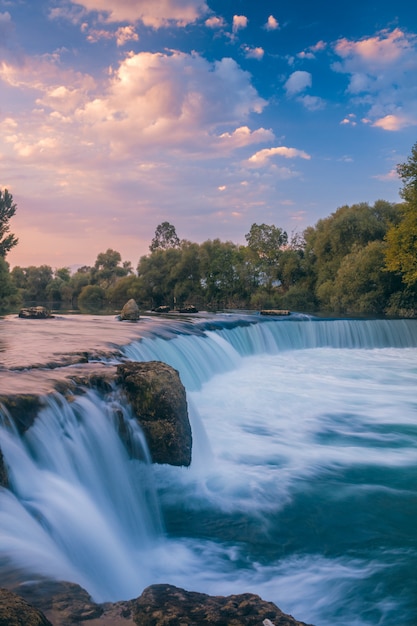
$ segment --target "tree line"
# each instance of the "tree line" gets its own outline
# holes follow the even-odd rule
[[[8,190],[0,193],[0,306],[6,311],[24,305],[46,304],[55,309],[77,309],[83,312],[113,311],[120,309],[128,299],[134,298],[142,309],[147,310],[165,306],[175,309],[191,304],[201,310],[283,308],[299,311],[372,315],[417,316],[417,143],[406,163],[398,165],[397,170],[403,184],[400,194],[403,202],[394,204],[380,199],[372,205],[365,203],[339,207],[336,211],[299,234],[289,237],[284,230],[274,225],[253,223],[245,237],[246,246],[216,239],[199,243],[179,239],[174,225],[164,222],[157,226],[147,254],[140,258],[135,270],[129,261],[122,261],[120,253],[112,249],[99,253],[93,266],[85,266],[72,273],[65,267],[54,270],[49,265],[9,268],[6,258],[7,252],[19,242],[10,232],[9,222],[17,209]]]

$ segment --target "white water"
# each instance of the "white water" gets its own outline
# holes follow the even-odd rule
[[[204,592],[222,594],[254,591],[302,620],[321,626],[414,625],[417,621],[415,569],[417,565],[415,518],[417,511],[417,331],[416,322],[279,322],[223,327],[169,339],[149,338],[124,348],[127,357],[140,360],[161,359],[177,368],[187,388],[193,431],[193,460],[191,468],[158,467],[130,460],[116,433],[112,410],[92,394],[69,405],[61,403],[50,406],[22,440],[3,428],[0,444],[11,472],[12,489],[0,492],[0,556],[29,572],[80,582],[98,601],[136,597],[147,584],[165,582]]]

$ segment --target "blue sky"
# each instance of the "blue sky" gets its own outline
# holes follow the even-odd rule
[[[293,0],[290,4],[267,0],[91,0],[0,0],[0,188],[10,190],[19,208],[10,225],[21,242],[8,256],[11,265],[51,265],[55,267],[93,264],[98,253],[112,247],[135,266],[140,256],[146,254],[157,224],[167,220],[176,226],[178,237],[198,242],[216,238],[242,243],[253,222],[277,225],[291,233],[300,232],[345,204],[383,199],[397,202],[400,185],[394,167],[408,157],[417,135],[417,12],[411,0],[352,1],[343,5],[330,1]]]

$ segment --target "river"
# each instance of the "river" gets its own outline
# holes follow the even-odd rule
[[[232,314],[197,318],[188,321],[143,319],[137,324],[125,324],[108,317],[63,316],[56,320],[25,322],[10,316],[0,321],[4,380],[30,380],[48,369],[22,369],[32,363],[48,364],[62,353],[92,347],[98,350],[120,349],[111,359],[162,360],[177,369],[185,386],[193,432],[193,462],[188,469],[131,460],[117,435],[113,417],[116,406],[140,442],[140,434],[126,407],[106,404],[92,390],[69,404],[57,395],[23,437],[4,425],[0,432],[0,443],[9,473],[11,487],[0,491],[0,562],[5,577],[15,570],[28,579],[40,575],[78,582],[99,602],[137,597],[147,584],[162,582],[212,594],[255,592],[301,620],[320,626],[393,626],[414,626],[417,622],[417,399],[417,320],[321,320],[301,315],[279,320]]]

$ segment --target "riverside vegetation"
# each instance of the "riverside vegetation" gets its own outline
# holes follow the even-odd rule
[[[142,309],[153,309],[162,306],[178,309],[189,303],[201,309],[236,309],[281,308],[302,311],[360,315],[381,315],[411,317],[417,316],[417,142],[407,161],[396,168],[403,185],[400,192],[403,203],[393,203],[378,199],[373,205],[366,203],[343,206],[302,233],[290,236],[282,229],[274,225],[254,223],[246,235],[246,246],[218,239],[208,240],[200,244],[179,239],[174,226],[167,221],[158,225],[147,255],[141,257],[135,271],[130,261],[123,261],[119,252],[112,249],[99,253],[93,266],[80,267],[74,274],[66,267],[55,269],[47,265],[9,268],[6,258],[8,251],[19,242],[10,232],[9,221],[16,211],[11,194],[6,190],[0,193],[0,311],[10,312],[22,306],[45,305],[58,310],[77,309],[85,313],[109,312],[119,308],[130,298],[136,299]]]

